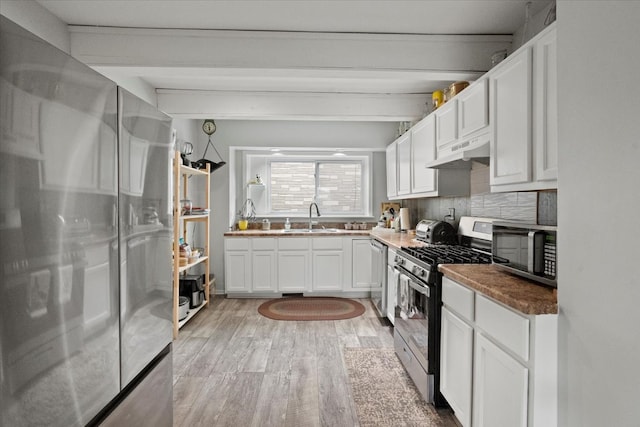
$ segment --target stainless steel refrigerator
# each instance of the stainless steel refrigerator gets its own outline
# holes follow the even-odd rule
[[[170,136],[171,119],[94,71],[0,15],[0,426],[151,425],[172,425],[171,280]]]

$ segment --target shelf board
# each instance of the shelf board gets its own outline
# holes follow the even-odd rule
[[[206,220],[209,216],[209,214],[203,214],[199,215],[186,215],[180,216],[181,221],[182,220],[189,221],[201,221]]]
[[[199,306],[193,309],[190,309],[188,314],[187,317],[182,320],[179,321],[178,324],[179,329],[183,327],[183,326],[201,310],[206,306],[206,302],[202,301],[204,302]]]
[[[181,174],[190,175],[208,175],[207,171],[203,169],[204,170],[197,169],[182,165],[180,165],[180,172]]]
[[[200,256],[197,261],[193,263],[190,263],[184,266],[180,266],[179,268],[179,272],[181,273],[196,265],[197,265],[207,260],[208,258],[208,256]]]

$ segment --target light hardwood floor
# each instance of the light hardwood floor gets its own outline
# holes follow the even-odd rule
[[[346,426],[359,426],[355,406],[350,394],[348,380],[341,353],[343,347],[393,347],[392,327],[379,321],[369,300],[361,300],[367,311],[360,317],[350,320],[299,322],[271,320],[258,314],[257,308],[265,299],[228,299],[217,297],[209,309],[204,310],[180,331],[179,337],[174,343],[174,426]]]

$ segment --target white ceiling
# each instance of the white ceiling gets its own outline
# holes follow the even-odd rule
[[[379,33],[396,34],[512,34],[524,23],[525,5],[527,1],[532,1],[531,11],[534,14],[542,9],[548,0],[371,0],[233,0],[229,1],[213,0],[192,1],[144,0],[111,1],[107,0],[38,0],[38,2],[66,23],[76,25],[92,25],[125,27],[279,31]]]
[[[258,39],[289,31],[294,38],[302,32],[338,34],[342,37],[364,34],[378,34],[374,37],[454,35],[511,35],[524,25],[527,0],[416,0],[412,1],[360,0],[265,0],[219,1],[163,0],[159,1],[141,0],[116,1],[98,0],[38,0],[38,2],[61,20],[72,26],[109,27],[107,31],[123,31],[132,28],[187,30],[228,30],[251,31]],[[399,69],[368,69],[367,65],[336,67],[310,66],[268,67],[268,59],[261,58],[260,66],[245,60],[242,65],[225,66],[194,64],[137,64],[124,57],[122,65],[93,63],[80,55],[83,60],[111,77],[139,78],[155,89],[170,90],[192,90],[233,92],[321,93],[398,94],[424,94],[425,98],[435,89],[457,80],[473,80],[485,70],[444,67],[448,72],[418,69],[409,64],[398,63]],[[533,0],[530,9],[531,16],[544,9],[550,0]],[[287,48],[282,48],[276,55],[288,55]],[[75,36],[80,41],[85,33]],[[72,31],[72,52],[75,56]],[[131,43],[137,43],[132,36]]]

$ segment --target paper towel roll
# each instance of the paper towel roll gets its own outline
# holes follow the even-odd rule
[[[401,230],[406,230],[410,229],[411,224],[410,226],[409,209],[407,208],[400,208],[400,213],[399,211],[400,219],[400,226]]]

